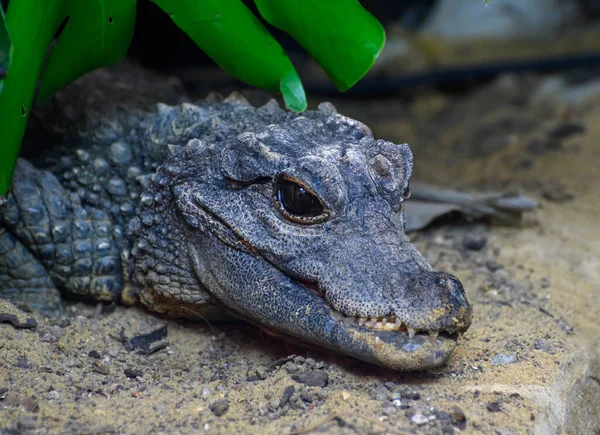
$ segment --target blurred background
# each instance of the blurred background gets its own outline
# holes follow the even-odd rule
[[[485,4],[483,0],[408,0],[393,2],[382,0],[369,0],[360,2],[386,27],[387,43],[375,66],[366,77],[346,94],[387,94],[412,89],[417,85],[443,84],[453,87],[470,83],[475,80],[493,77],[503,72],[546,71],[576,67],[590,68],[596,73],[600,58],[600,0],[492,0]],[[165,73],[180,75],[189,88],[196,89],[205,87],[196,69],[201,69],[203,77],[216,80],[224,85],[235,86],[234,81],[222,76],[212,61],[155,5],[146,1],[139,1],[135,34],[129,55],[146,66]],[[335,89],[320,69],[288,35],[265,23],[290,56],[300,73],[309,93],[335,93]],[[245,4],[259,16],[252,0]],[[306,23],[307,31],[318,32],[310,23]]]

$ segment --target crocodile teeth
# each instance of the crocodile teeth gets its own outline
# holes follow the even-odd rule
[[[366,327],[369,328],[373,328],[377,322],[374,320],[368,320],[365,324]]]
[[[383,346],[383,342],[382,341],[379,337],[375,337],[375,342],[374,346],[377,348],[381,348]]]
[[[360,326],[364,326],[367,320],[366,318],[362,318],[362,317],[358,319],[358,323]]]
[[[399,325],[395,323],[386,323],[383,325],[383,329],[385,330],[394,331],[392,330],[397,330],[400,328],[401,324]]]
[[[412,339],[414,338],[416,334],[416,330],[412,328],[409,327],[408,329],[407,327],[409,338]]]

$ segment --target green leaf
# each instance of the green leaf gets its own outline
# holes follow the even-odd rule
[[[10,58],[11,44],[9,35],[8,30],[6,26],[5,17],[2,6],[0,3],[0,68],[6,69]],[[4,76],[0,73],[0,78]]]
[[[8,31],[5,21],[5,17],[2,6],[0,3],[0,96],[2,93],[3,83],[3,78],[5,75],[10,62],[10,55],[12,48]]]
[[[0,131],[2,135],[2,143],[0,147],[0,194],[6,192],[10,186],[13,171],[31,107],[41,69],[48,50],[58,30],[68,17],[67,22],[47,60],[44,76],[41,81],[39,94],[41,102],[47,99],[55,92],[81,75],[95,68],[113,63],[125,55],[132,36],[135,14],[135,0],[11,0],[6,15],[6,24],[10,33],[13,49],[0,100]]]
[[[251,85],[273,91],[281,91],[288,108],[298,112],[306,109],[306,98],[299,78],[289,58],[282,48],[262,24],[240,0],[151,0],[165,12],[169,14],[177,26],[183,31],[226,72]]]
[[[0,193],[7,192],[44,60],[58,30],[64,25],[46,62],[39,88],[38,102],[44,102],[57,91],[88,71],[113,63],[124,57],[132,37],[137,0],[11,0],[6,19],[0,14],[0,68],[7,68],[7,76],[0,79],[0,131],[3,135],[0,150]],[[151,0],[172,17],[174,22],[225,71],[254,86],[273,91],[281,91],[287,107],[298,112],[306,109],[306,97],[300,80],[288,56],[260,22],[240,0]],[[361,78],[373,63],[384,43],[385,35],[382,26],[354,0],[255,0],[261,13],[269,22],[292,34],[323,67],[340,90],[345,90]]]
[[[340,91],[346,90],[354,85],[371,67],[385,43],[385,32],[381,24],[355,0],[254,0],[262,16],[272,25],[288,33],[302,45],[307,51],[323,68]]]
[[[300,79],[293,69],[283,77],[280,82],[280,87],[286,107],[296,112],[301,112],[305,110],[307,105],[304,90]]]
[[[42,76],[38,98],[38,103],[43,103],[58,91],[79,77],[99,67],[113,64],[124,58],[131,41],[135,24],[136,8],[136,0],[71,0],[67,13],[69,18],[56,43],[48,59]],[[58,19],[63,20],[59,15]]]

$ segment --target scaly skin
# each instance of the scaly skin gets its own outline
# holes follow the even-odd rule
[[[338,114],[330,103],[300,115],[285,112],[273,101],[257,109],[235,94],[220,102],[210,98],[197,104],[148,106],[139,94],[129,106],[95,104],[83,118],[71,109],[57,114],[71,113],[72,125],[46,135],[28,136],[50,142],[48,153],[19,160],[10,197],[0,208],[0,295],[25,302],[48,312],[60,308],[59,294],[104,301],[142,302],[151,310],[182,317],[196,311],[214,318],[225,312],[247,320],[277,334],[399,370],[427,369],[445,363],[455,345],[457,336],[471,325],[471,309],[459,280],[444,272],[435,272],[405,235],[402,204],[409,194],[408,186],[413,164],[409,146],[374,139],[367,126]],[[99,74],[95,79],[96,102],[109,99],[102,90],[116,84]]]

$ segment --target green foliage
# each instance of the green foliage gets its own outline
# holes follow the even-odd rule
[[[53,36],[62,20],[69,18],[48,58],[41,79],[39,94],[37,98],[39,105],[52,97],[56,92],[86,73],[99,67],[115,63],[124,57],[130,44],[134,29],[136,9],[136,0],[60,0],[54,0],[55,6],[50,9],[51,14],[47,16],[51,24],[47,27]],[[25,0],[15,0],[24,4]]]
[[[340,91],[344,91],[353,86],[371,67],[385,43],[385,31],[378,21],[356,1],[340,0],[254,0],[262,16],[272,25],[288,33],[305,48],[310,55],[319,63]]]
[[[182,30],[226,72],[254,86],[273,91],[282,91],[287,106],[295,111],[303,111],[306,107],[306,100],[300,80],[289,58],[282,48],[262,24],[240,0],[204,0],[200,1],[180,0],[151,0],[165,12],[169,14],[177,26]]]
[[[5,74],[10,62],[10,55],[12,48],[3,10],[1,3],[0,6],[0,96],[2,92],[3,82],[2,78]]]
[[[19,148],[33,101],[39,76],[47,51],[61,25],[67,19],[65,26],[47,60],[46,68],[40,84],[39,95],[41,102],[52,96],[55,92],[81,75],[95,68],[116,62],[125,55],[132,36],[135,16],[135,0],[14,0],[9,3],[6,19],[13,46],[13,53],[0,98],[0,130],[2,134],[2,143],[0,149],[0,193],[8,189]]]
[[[5,78],[0,73],[0,194],[7,191],[39,79],[37,102],[42,103],[52,97],[56,92],[82,75],[98,67],[112,64],[124,57],[132,38],[136,9],[136,0],[10,0],[4,27],[4,16],[0,15],[0,66],[8,70]],[[288,56],[264,26],[240,0],[151,0],[173,19],[176,24],[226,72],[254,86],[273,91],[281,92],[287,107],[298,112],[306,110],[306,99],[301,82]],[[355,0],[255,0],[260,12],[269,23],[289,33],[318,61],[340,90],[347,90],[367,72],[385,43],[383,26]],[[46,54],[53,43],[53,48],[46,60],[43,73],[40,77]],[[61,34],[55,37],[62,25]]]

